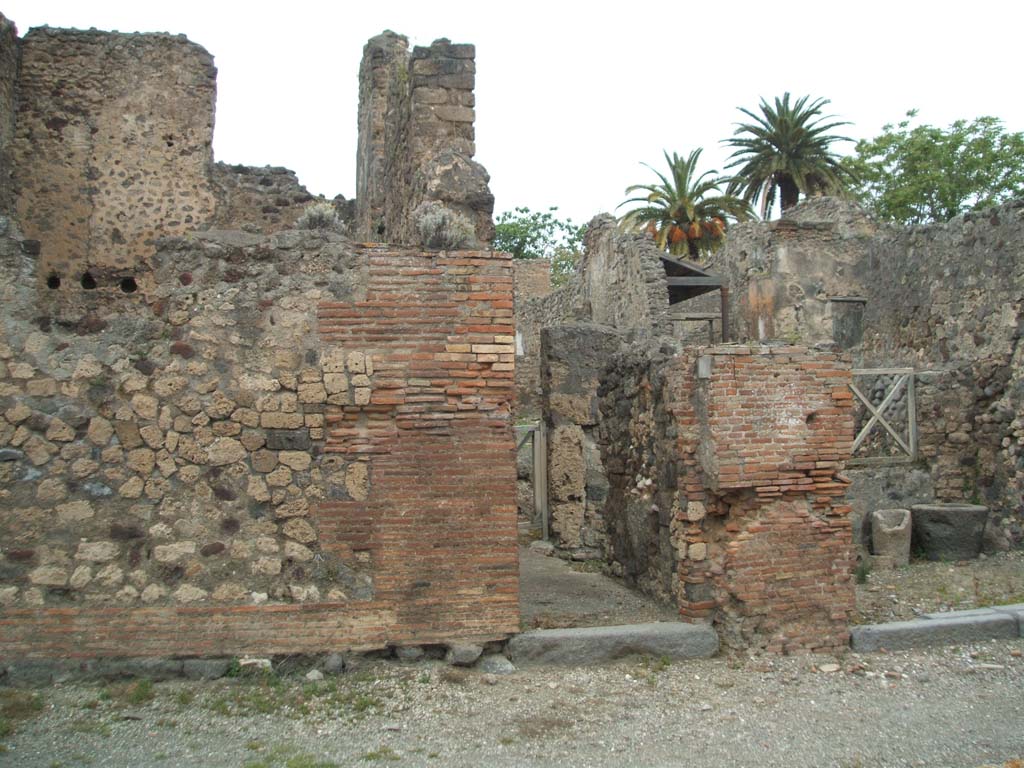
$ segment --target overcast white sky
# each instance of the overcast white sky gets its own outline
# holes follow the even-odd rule
[[[24,34],[32,25],[183,33],[213,53],[219,72],[214,150],[218,161],[292,167],[312,193],[354,195],[358,67],[364,41],[387,28],[409,36],[411,44],[427,45],[438,37],[477,44],[477,159],[489,169],[498,212],[523,204],[535,209],[554,205],[580,223],[621,203],[625,186],[654,179],[641,160],[660,167],[663,148],[683,154],[703,145],[705,168],[722,170],[728,153],[717,143],[731,134],[741,106],[755,108],[761,96],[771,99],[785,91],[829,98],[833,113],[855,124],[846,130],[853,138],[871,137],[915,106],[924,122],[945,126],[954,119],[994,114],[1012,131],[1024,131],[1024,106],[1019,81],[1023,2],[970,2],[815,2],[629,3],[485,2],[250,2],[234,4],[180,0],[166,3],[65,0],[0,0],[0,9]]]

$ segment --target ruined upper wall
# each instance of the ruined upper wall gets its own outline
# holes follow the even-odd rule
[[[39,276],[53,275],[77,283],[87,269],[129,271],[153,250],[156,236],[185,233],[212,218],[215,202],[210,180],[215,94],[215,70],[211,55],[182,36],[51,29],[32,29],[21,42],[21,67],[16,90],[17,107],[13,151],[18,217],[27,237],[41,242]]]
[[[14,203],[11,145],[14,129],[14,100],[18,66],[18,44],[17,31],[14,24],[0,13],[0,214],[10,213],[13,209]]]
[[[517,345],[517,408],[524,413],[536,408],[540,387],[540,347],[541,329],[576,321],[590,322],[624,331],[667,334],[671,332],[666,274],[660,258],[661,253],[648,238],[620,231],[611,215],[603,214],[588,222],[584,243],[584,250],[575,273],[566,284],[556,290],[536,298],[516,299]]]
[[[484,167],[472,159],[475,153],[474,120],[475,48],[471,45],[459,45],[443,39],[409,53],[407,38],[387,31],[367,42],[360,72],[359,142],[357,156],[357,234],[367,240],[417,244],[423,240],[418,228],[417,209],[424,202],[437,201],[450,210],[463,215],[474,225],[476,242],[487,245],[493,238],[493,197],[488,186],[489,177]]]

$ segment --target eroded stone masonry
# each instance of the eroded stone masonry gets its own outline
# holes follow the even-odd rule
[[[307,653],[404,645],[499,640],[518,630],[518,582],[511,418],[514,369],[513,278],[509,256],[489,251],[429,251],[405,236],[416,223],[395,227],[391,245],[355,244],[343,232],[355,206],[334,200],[340,226],[292,229],[312,197],[287,169],[215,165],[211,152],[215,82],[212,56],[183,37],[35,29],[19,40],[12,25],[0,16],[0,204],[0,304],[3,308],[0,348],[0,655],[4,660],[120,656],[216,656]],[[406,62],[424,92],[407,102],[425,104],[449,87],[462,112],[449,116],[458,130],[436,129],[420,108],[403,131],[423,169],[394,221],[445,185],[429,176],[434,159],[453,149],[472,156],[472,47],[438,43]],[[480,242],[488,240],[489,211],[478,208]],[[452,67],[469,77],[447,81]]]

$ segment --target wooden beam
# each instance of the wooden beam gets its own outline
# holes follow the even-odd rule
[[[729,288],[723,284],[720,289],[721,301],[721,327],[722,343],[728,343],[730,339],[730,331],[728,309]]]
[[[723,285],[723,279],[716,277],[696,277],[688,276],[680,277],[668,276],[666,278],[668,287],[719,287]]]

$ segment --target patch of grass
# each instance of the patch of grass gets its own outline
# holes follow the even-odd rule
[[[147,678],[142,678],[129,685],[125,692],[124,697],[127,702],[133,705],[141,705],[153,700],[156,695],[154,690],[153,681]]]
[[[107,737],[111,736],[111,730],[109,724],[97,719],[87,719],[83,718],[73,721],[70,725],[70,729],[72,733],[97,735]]]
[[[285,768],[339,768],[337,763],[330,761],[319,760],[315,756],[308,754],[301,754],[288,759],[285,764]]]
[[[366,753],[362,756],[362,760],[367,761],[397,761],[401,759],[399,755],[394,750],[387,746],[382,746],[377,749]]]
[[[180,707],[186,707],[192,704],[196,694],[189,690],[182,690],[177,694],[176,699],[177,702]]]
[[[594,560],[573,561],[569,561],[569,567],[574,571],[582,573],[604,573],[606,569],[606,564],[600,560],[592,559]]]
[[[37,693],[13,689],[0,690],[0,738],[6,738],[14,734],[16,721],[29,719],[41,713],[45,706],[42,696]]]
[[[0,690],[0,715],[11,720],[26,719],[33,717],[44,709],[44,703],[41,695],[31,692],[13,689]]]

